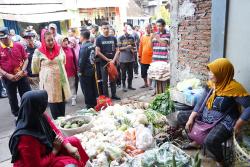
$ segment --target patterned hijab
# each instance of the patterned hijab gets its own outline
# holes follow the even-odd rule
[[[210,109],[212,108],[213,102],[216,96],[238,97],[248,96],[250,96],[249,95],[245,88],[239,83],[233,79],[234,77],[234,68],[232,64],[228,59],[224,58],[219,58],[212,62],[207,65],[208,69],[214,74],[217,80],[217,82],[215,83],[211,81],[208,81],[208,85],[209,87],[214,89],[214,90],[212,94],[209,98],[207,102],[207,106],[209,110]]]

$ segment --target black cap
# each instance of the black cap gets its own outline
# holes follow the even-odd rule
[[[23,38],[30,37],[35,37],[35,34],[33,32],[29,31],[25,31],[23,34]]]
[[[9,32],[8,28],[6,27],[1,27],[0,30],[0,39],[6,38],[8,36]]]

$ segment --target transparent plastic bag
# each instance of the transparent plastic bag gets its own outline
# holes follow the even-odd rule
[[[154,139],[152,135],[152,131],[148,128],[144,127],[143,125],[139,125],[136,129],[136,146],[137,148],[142,150],[146,150],[152,147],[154,143]]]

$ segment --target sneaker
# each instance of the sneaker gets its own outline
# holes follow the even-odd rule
[[[150,86],[149,89],[150,90],[154,90],[154,88]]]
[[[115,96],[110,97],[114,100],[121,100],[121,98],[115,95]]]
[[[136,77],[134,78],[138,78],[138,74],[133,75]]]
[[[128,87],[129,90],[136,90],[136,89],[132,87]]]
[[[75,106],[76,104],[76,99],[72,99],[72,106]]]
[[[4,98],[8,97],[6,92],[4,90],[1,94],[0,92],[0,98]]]

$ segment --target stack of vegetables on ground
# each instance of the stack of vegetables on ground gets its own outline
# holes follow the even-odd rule
[[[174,112],[174,104],[172,100],[171,101],[170,92],[168,88],[166,91],[167,92],[157,95],[156,98],[152,101],[154,102],[150,103],[149,108],[162,114],[166,116],[167,115],[173,112]]]
[[[164,128],[166,124],[165,116],[161,114],[151,110],[134,109],[125,105],[122,106],[117,104],[116,105],[107,107],[104,111],[99,112],[97,116],[93,116],[92,120],[93,127],[87,131],[76,135],[81,141],[83,146],[90,157],[91,162],[93,166],[98,167],[123,167],[128,166],[131,161],[138,156],[142,156],[149,150],[157,148],[154,138],[154,129],[160,128]],[[141,167],[136,165],[129,165],[136,167]]]
[[[82,142],[82,144],[85,148],[94,166],[99,166],[103,167],[111,165],[112,166],[120,166],[127,161],[127,157],[132,157],[142,153],[147,149],[154,146],[153,134],[152,133],[152,128],[150,128],[149,123],[147,117],[142,109],[133,109],[127,106],[115,105],[108,107],[104,110],[99,113],[98,116],[94,117],[92,123],[94,127],[85,132],[76,135]]]

